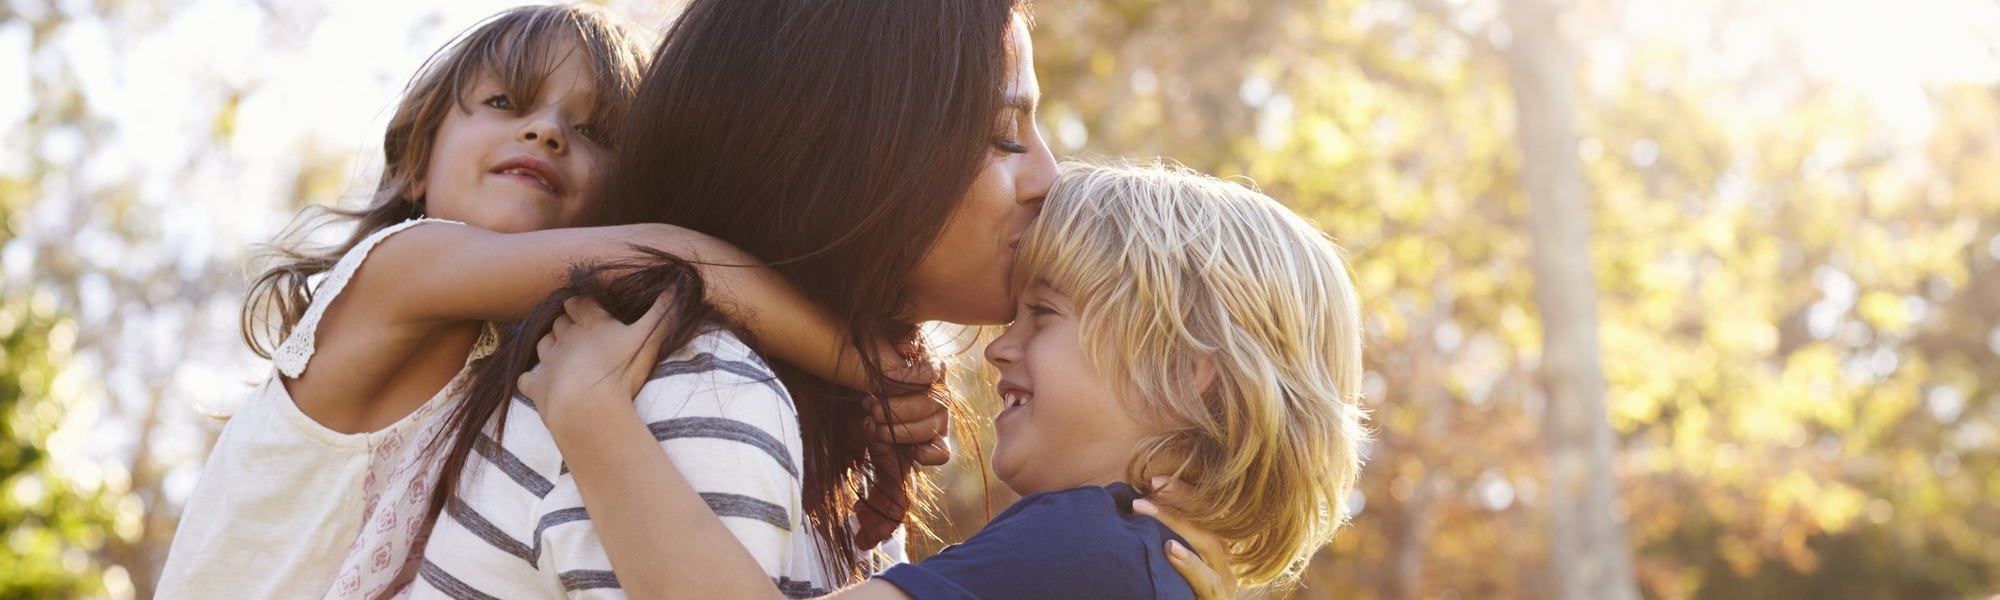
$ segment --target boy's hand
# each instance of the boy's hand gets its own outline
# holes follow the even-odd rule
[[[662,321],[673,309],[664,295],[646,313],[630,325],[622,323],[589,297],[577,296],[564,302],[564,314],[556,318],[551,330],[536,346],[539,363],[516,380],[521,393],[535,402],[540,416],[554,433],[559,433],[570,423],[588,423],[591,419],[582,415],[597,406],[628,406],[647,381],[661,349]]]
[[[1171,507],[1182,498],[1188,484],[1162,476],[1154,478],[1152,498],[1133,501],[1133,512],[1156,518],[1194,545],[1193,551],[1170,539],[1165,550],[1170,564],[1187,580],[1199,599],[1206,600],[1229,598],[1236,598],[1238,594],[1237,583],[1232,566],[1229,562],[1230,554],[1219,536],[1200,528],[1171,508],[1162,508],[1162,504]]]

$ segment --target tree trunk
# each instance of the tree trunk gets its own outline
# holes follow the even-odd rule
[[[1535,299],[1543,326],[1542,380],[1547,393],[1544,436],[1549,454],[1550,577],[1555,597],[1568,600],[1629,600],[1637,597],[1623,525],[1610,509],[1616,492],[1610,465],[1616,443],[1606,417],[1604,378],[1599,360],[1596,291],[1590,255],[1591,215],[1588,190],[1576,151],[1578,144],[1574,122],[1575,68],[1569,42],[1563,38],[1553,0],[1506,0],[1504,10],[1512,41],[1506,50],[1516,109],[1516,138],[1522,158],[1521,172],[1530,207],[1528,222]]]

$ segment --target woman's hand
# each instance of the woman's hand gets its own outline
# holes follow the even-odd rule
[[[539,363],[516,380],[521,393],[535,402],[538,412],[553,434],[561,435],[572,423],[588,428],[589,414],[602,407],[627,407],[649,378],[653,366],[657,362],[664,331],[661,320],[674,311],[665,295],[631,325],[622,323],[589,297],[579,296],[563,302],[564,314],[556,319],[550,332],[536,344]]]
[[[1171,508],[1162,507],[1161,502],[1170,507],[1174,505],[1188,485],[1163,476],[1154,478],[1151,499],[1136,500],[1133,504],[1133,512],[1157,518],[1195,547],[1191,550],[1169,539],[1166,550],[1168,561],[1189,583],[1198,598],[1204,600],[1236,598],[1238,593],[1236,580],[1228,551],[1220,537],[1200,528]]]

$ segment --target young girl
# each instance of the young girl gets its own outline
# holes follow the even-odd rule
[[[707,265],[755,264],[755,260],[705,236],[662,224],[576,228],[593,223],[591,198],[598,172],[618,143],[612,136],[644,73],[649,49],[639,37],[592,6],[556,5],[511,9],[486,21],[434,56],[410,86],[384,137],[384,172],[369,208],[339,215],[356,222],[353,235],[331,252],[282,249],[287,262],[264,273],[254,284],[244,315],[245,340],[274,363],[275,372],[228,422],[183,513],[157,592],[162,598],[376,596],[413,573],[408,564],[431,522],[425,508],[436,471],[435,448],[472,364],[498,345],[495,323],[518,319],[558,286],[575,262],[634,255],[640,247],[667,251]],[[764,269],[709,268],[709,298],[769,342],[765,350],[851,386],[869,383],[851,352],[841,361],[842,338],[830,320]],[[940,426],[934,403],[920,396],[896,398],[883,420],[902,442]]]
[[[1361,344],[1357,297],[1338,249],[1310,224],[1259,192],[1176,167],[1071,165],[1047,197],[1043,213],[1023,239],[1014,272],[1020,307],[1010,329],[986,348],[986,359],[1000,372],[994,472],[1023,498],[969,539],[919,564],[900,565],[835,595],[871,598],[1190,598],[1188,583],[1165,574],[1185,560],[1174,534],[1158,521],[1134,515],[1133,501],[1156,492],[1156,481],[1186,481],[1193,485],[1167,504],[1196,527],[1223,538],[1235,574],[1250,585],[1295,583],[1310,557],[1335,533],[1359,469]],[[549,409],[591,413],[599,425],[591,435],[557,435],[579,482],[596,498],[645,497],[650,503],[592,502],[592,516],[600,528],[655,542],[645,547],[611,545],[623,565],[634,565],[698,597],[774,597],[778,594],[630,415],[630,389],[612,382],[594,353],[641,348],[648,320],[626,327],[580,300],[540,348],[541,364],[520,378],[520,389]]]

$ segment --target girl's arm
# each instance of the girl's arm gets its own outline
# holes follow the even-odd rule
[[[542,362],[519,379],[521,392],[539,403],[539,413],[555,437],[623,589],[634,598],[784,598],[771,579],[660,448],[631,401],[658,357],[657,322],[674,311],[660,303],[630,326],[621,323],[593,303],[580,297],[565,305],[568,320],[558,319],[556,329],[536,346]],[[907,600],[908,596],[892,584],[874,580],[833,594],[842,598]]]
[[[696,264],[708,286],[709,301],[755,336],[762,350],[845,386],[865,390],[868,382],[860,360],[846,349],[844,331],[832,318],[751,255],[707,235],[671,225],[649,224],[557,229],[508,234],[473,227],[437,224],[412,227],[383,241],[351,283],[353,299],[367,302],[398,329],[416,332],[471,321],[510,321],[523,317],[539,301],[564,284],[571,268],[579,263],[637,257],[633,245],[664,250]],[[883,348],[884,359],[895,358],[893,349]]]
[[[414,334],[400,339],[417,339],[429,328],[471,321],[510,321],[523,317],[536,303],[564,284],[572,267],[583,262],[637,257],[634,246],[652,247],[694,262],[707,285],[707,300],[753,336],[760,350],[851,389],[867,390],[871,383],[860,358],[849,349],[844,327],[757,258],[709,235],[662,223],[615,226],[554,229],[508,235],[469,226],[416,226],[385,239],[354,278],[354,299],[381,305],[369,313],[386,314],[391,327]],[[950,458],[943,440],[951,418],[943,405],[919,391],[871,405],[878,442],[912,445],[918,464],[940,465]],[[890,375],[922,383],[942,376],[928,364],[915,364]],[[876,348],[879,364],[898,365],[905,361],[896,347]],[[380,352],[376,356],[401,357],[401,352]]]

